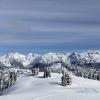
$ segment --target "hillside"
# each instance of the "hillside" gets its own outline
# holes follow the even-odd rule
[[[78,77],[71,75],[72,79],[73,82],[71,86],[64,87],[60,85],[61,79],[61,74],[57,74],[53,73],[52,76],[52,78],[48,78],[46,79],[42,78],[43,74],[44,73],[40,73],[39,75],[34,77],[32,76],[21,76],[15,85],[10,88],[7,90],[5,90],[3,95],[1,97],[0,95],[0,100],[81,100],[100,100],[100,82],[95,80],[91,80],[83,78]]]

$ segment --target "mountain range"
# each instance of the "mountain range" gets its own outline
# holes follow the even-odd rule
[[[60,63],[62,62],[68,65],[69,64],[77,64],[82,65],[90,63],[100,63],[100,51],[96,50],[93,51],[93,50],[85,52],[82,52],[78,53],[80,52],[66,53],[49,53],[41,55],[32,53],[30,53],[26,55],[18,53],[10,53],[6,55],[0,57],[0,63],[5,66],[8,67],[15,66],[15,67],[21,64],[24,66],[22,67],[28,67],[30,65],[34,65],[39,63],[44,64]]]

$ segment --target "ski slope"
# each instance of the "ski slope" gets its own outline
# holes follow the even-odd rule
[[[65,87],[61,86],[61,74],[54,73],[52,74],[52,78],[43,78],[43,73],[38,74],[40,75],[33,77],[35,76],[21,76],[18,80],[15,85],[4,91],[3,95],[1,97],[0,95],[0,100],[100,100],[100,83],[99,81],[87,79],[78,77],[71,75],[72,76],[72,80],[73,82],[71,86],[67,86]]]

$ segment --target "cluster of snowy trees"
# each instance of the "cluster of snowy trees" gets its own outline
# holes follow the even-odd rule
[[[71,71],[74,75],[85,78],[97,80],[100,80],[100,69],[98,69],[91,67],[82,67],[75,65],[70,65],[72,66],[68,67],[69,71]]]
[[[68,71],[67,72],[66,68],[63,68],[63,67],[59,69],[58,72],[60,74],[62,74],[61,80],[61,84],[62,86],[71,85],[72,84],[72,80],[70,75]],[[51,72],[52,72],[51,68],[47,67],[48,68],[44,68],[44,78],[52,77],[51,76]]]
[[[15,70],[9,70],[3,71],[5,70],[0,70],[0,93],[4,93],[2,92],[7,88],[8,88],[13,85],[14,85],[15,81],[16,83],[18,72],[15,72]]]
[[[62,86],[71,85],[72,84],[72,80],[69,74],[67,72],[64,76],[64,73],[61,79]]]
[[[51,72],[50,68],[46,67],[48,68],[44,68],[44,78],[52,77],[51,76]]]
[[[39,74],[39,68],[33,68],[31,69],[32,73],[32,76],[35,76]]]

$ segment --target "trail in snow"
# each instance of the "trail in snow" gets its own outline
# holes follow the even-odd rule
[[[43,78],[43,73],[38,74],[40,75],[34,77],[32,76],[24,76],[20,77],[18,81],[17,81],[15,85],[8,89],[9,90],[4,91],[4,93],[1,97],[0,95],[0,100],[68,100],[81,100],[79,99],[86,100],[90,100],[88,99],[95,100],[100,100],[100,82],[95,80],[85,79],[86,78],[77,77],[72,75],[72,81],[73,81],[71,86],[68,86],[64,87],[60,85],[61,78],[61,74],[54,73],[52,74],[52,78]]]

